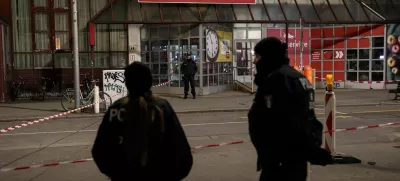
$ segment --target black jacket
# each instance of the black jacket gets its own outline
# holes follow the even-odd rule
[[[196,62],[191,59],[186,59],[181,65],[181,74],[183,74],[185,76],[192,76],[196,74],[198,70],[198,68]]]
[[[258,87],[251,109],[248,114],[249,122],[249,130],[252,142],[257,150],[259,163],[262,167],[263,162],[298,162],[311,161],[309,153],[323,151],[319,149],[321,145],[322,125],[316,118],[314,110],[314,91],[311,85],[303,75],[288,65],[284,65],[267,75],[256,75],[256,83]]]
[[[178,181],[184,179],[189,173],[193,164],[193,160],[190,147],[180,123],[175,112],[167,100],[156,98],[155,103],[164,113],[164,121],[165,131],[162,136],[162,140],[156,139],[159,135],[152,134],[150,129],[148,136],[149,143],[148,152],[148,163],[146,167],[136,167],[127,161],[125,153],[129,154],[121,142],[130,139],[124,133],[124,121],[129,121],[120,119],[118,113],[126,107],[127,103],[126,98],[122,98],[109,108],[99,128],[92,151],[93,158],[99,169],[102,173],[106,175],[114,181],[128,181],[132,180],[155,181],[163,180],[168,181]],[[135,149],[135,145],[128,145],[131,150]],[[129,120],[130,121],[138,121],[136,120]]]

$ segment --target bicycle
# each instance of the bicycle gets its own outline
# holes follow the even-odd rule
[[[20,91],[21,85],[25,84],[24,83],[24,81],[22,77],[20,75],[19,78],[20,80],[17,82],[14,81],[12,84],[11,91],[11,97],[12,101],[14,101],[18,98]]]
[[[61,95],[61,104],[64,110],[67,111],[75,109],[75,91],[71,88],[67,88]],[[80,107],[81,107],[94,103],[94,86],[100,81],[98,80],[91,80],[93,81],[89,81],[93,84],[93,88],[90,88],[90,92],[86,95],[84,96],[81,89],[79,91],[80,103]],[[102,91],[99,91],[100,102],[99,104],[100,112],[105,112],[109,109],[107,108],[112,105],[112,101],[111,96],[110,96],[106,93]],[[68,107],[66,104],[68,103],[72,103],[72,107]]]
[[[52,80],[50,78],[42,77],[41,76],[42,82],[42,83],[34,94],[33,96],[32,94],[31,100],[36,100],[36,98],[40,99],[42,101],[46,100],[45,99],[45,97],[47,93],[47,81],[48,81]]]

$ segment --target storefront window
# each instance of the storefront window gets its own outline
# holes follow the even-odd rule
[[[357,69],[357,61],[347,61],[347,70],[350,71],[356,71]]]
[[[359,59],[369,59],[370,58],[369,55],[369,50],[371,49],[359,49]]]
[[[383,79],[383,72],[374,72],[370,73],[373,74],[371,76],[371,80],[374,81],[382,81]]]
[[[383,60],[372,60],[371,70],[383,70],[383,64],[384,66],[383,61]]]
[[[372,49],[372,57],[370,58],[375,59],[384,59],[384,49],[382,48],[378,48],[380,49]]]
[[[377,47],[381,48],[379,47],[384,47],[384,37],[372,37],[372,47]]]
[[[359,81],[369,81],[369,72],[359,72]]]
[[[369,68],[369,62],[371,61],[359,61],[359,70],[367,70],[368,72]]]
[[[181,63],[187,57],[183,56],[187,53],[192,53],[192,59],[195,60],[200,69],[200,44],[198,34],[199,34],[198,26],[189,26],[185,25],[181,26],[172,25],[168,26],[157,27],[153,26],[149,27],[142,27],[141,32],[150,32],[150,36],[145,40],[146,36],[142,36],[142,43],[141,48],[142,62],[149,65],[154,77],[154,82],[162,83],[172,79],[170,86],[177,87],[183,86],[182,77],[180,70]],[[214,85],[214,81],[218,85],[218,74],[217,63],[215,63],[215,73],[213,69],[208,70],[203,68],[204,77],[208,78],[204,79],[203,77],[204,85],[208,85],[209,80],[208,76],[210,76]],[[221,78],[220,85],[228,81],[227,76]],[[199,72],[195,77],[195,81],[196,85],[199,85]],[[207,63],[203,65],[207,67]],[[211,71],[211,75],[207,73]],[[215,81],[214,80],[214,76],[216,76]],[[145,47],[151,47],[148,49]]]
[[[347,49],[347,59],[358,59],[358,53],[356,49]]]
[[[357,72],[347,72],[346,75],[346,79],[350,81],[357,81]]]

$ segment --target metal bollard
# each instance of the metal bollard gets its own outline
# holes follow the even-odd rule
[[[98,114],[99,112],[99,105],[100,101],[99,92],[99,87],[96,85],[94,88],[94,113]]]
[[[316,69],[312,69],[313,83],[313,88],[315,91],[316,85]]]

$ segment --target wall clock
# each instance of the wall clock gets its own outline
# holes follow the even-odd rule
[[[219,39],[216,31],[214,30],[208,30],[207,34],[206,35],[206,53],[207,57],[210,62],[214,62],[218,59],[219,51]]]

